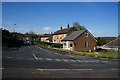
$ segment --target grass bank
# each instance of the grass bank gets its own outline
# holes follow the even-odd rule
[[[119,58],[120,60],[120,54],[119,54],[116,52],[108,51],[94,52],[82,52],[74,51],[66,50],[62,49],[61,44],[50,43],[44,42],[35,42],[35,44],[36,44],[43,47],[47,47],[52,49],[57,50],[61,52],[65,52],[71,54],[73,54],[81,56],[86,56],[100,58]]]

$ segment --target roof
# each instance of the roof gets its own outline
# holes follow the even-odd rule
[[[120,42],[120,37],[116,38],[115,40],[113,40],[110,42],[102,46],[105,46],[103,47],[115,48],[119,46],[120,44],[119,40]]]
[[[80,31],[75,31],[73,32],[69,35],[65,37],[62,41],[72,41],[76,39],[78,37],[83,33],[88,30],[78,30]]]
[[[42,34],[44,35],[40,35],[40,37],[48,37],[52,35],[53,34]]]
[[[70,27],[68,28],[64,28],[66,29],[59,30],[55,32],[54,31],[54,35],[59,34],[63,34],[68,32],[74,28],[76,27]]]

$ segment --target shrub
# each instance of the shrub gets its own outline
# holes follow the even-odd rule
[[[58,48],[62,48],[63,45],[62,44],[54,43],[42,42],[36,41],[38,42],[34,42],[37,44],[45,47],[51,46],[49,47]]]

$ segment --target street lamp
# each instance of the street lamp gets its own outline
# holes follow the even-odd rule
[[[14,24],[14,33],[15,31],[15,25],[17,24]]]

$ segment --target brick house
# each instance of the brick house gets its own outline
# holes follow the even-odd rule
[[[67,36],[74,31],[76,31],[78,30],[74,27],[68,27],[70,26],[66,27],[68,28],[62,29],[62,26],[61,29],[55,32],[54,33],[52,39],[53,44],[54,43],[58,43],[62,44],[61,40],[65,38]]]
[[[73,51],[87,51],[92,52],[90,51],[95,51],[97,46],[96,41],[96,40],[88,30],[78,30],[80,31],[75,31],[71,33],[71,34],[67,36],[62,40],[63,44],[63,49],[65,49]]]

